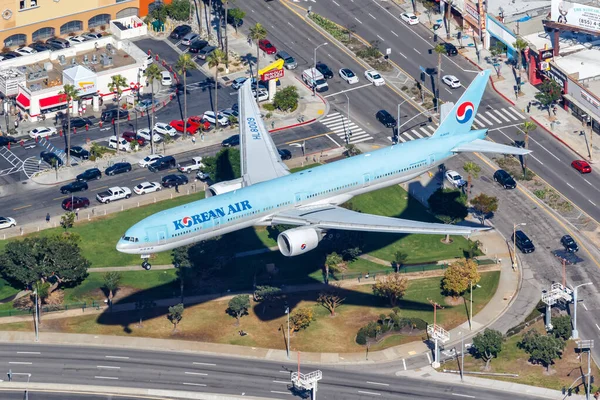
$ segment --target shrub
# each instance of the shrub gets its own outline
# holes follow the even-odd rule
[[[272,104],[268,103],[264,104],[263,103],[263,108],[268,111],[274,111],[276,107]]]
[[[367,341],[367,339],[365,327],[363,327],[358,330],[355,341],[356,341],[357,344],[362,345],[366,345]]]
[[[422,319],[418,318],[411,318],[410,320],[412,324],[414,329],[425,331],[427,328],[428,323]]]
[[[296,108],[298,104],[299,96],[296,86],[289,86],[276,93],[273,100],[273,106],[283,111],[288,111],[292,110]]]

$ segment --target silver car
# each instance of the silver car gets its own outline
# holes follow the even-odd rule
[[[198,34],[194,32],[191,32],[187,34],[182,38],[181,44],[186,46],[190,46],[193,41],[200,36]]]

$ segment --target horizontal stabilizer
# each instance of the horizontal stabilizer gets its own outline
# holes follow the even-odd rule
[[[531,151],[522,148],[501,144],[480,139],[476,139],[471,142],[467,143],[461,144],[450,150],[457,153],[468,152],[494,153],[501,154],[524,155],[531,153]]]

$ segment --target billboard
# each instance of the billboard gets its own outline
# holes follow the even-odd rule
[[[268,71],[261,75],[261,80],[266,81],[273,80],[271,79],[282,78],[284,75],[284,70],[282,69],[276,69]]]
[[[588,6],[583,4],[559,0],[552,0],[551,7],[551,20],[558,23],[595,31],[600,33],[600,8]]]

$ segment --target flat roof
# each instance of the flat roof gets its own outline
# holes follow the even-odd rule
[[[586,50],[586,49],[565,56],[555,57],[554,62],[564,71],[569,74],[579,73],[579,82],[589,80],[600,76],[600,51],[595,49]]]

